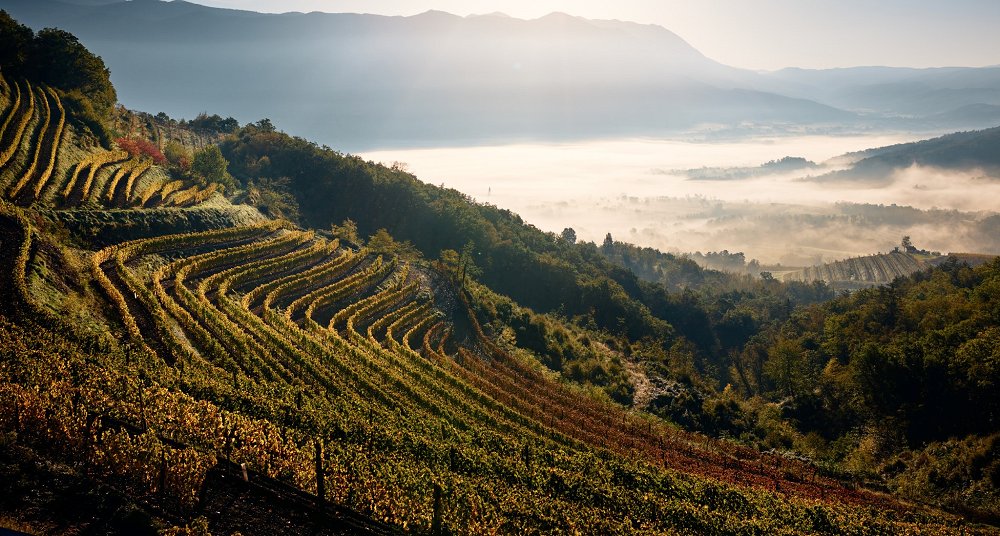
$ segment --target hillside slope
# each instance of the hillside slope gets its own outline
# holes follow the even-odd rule
[[[803,270],[787,273],[781,277],[786,281],[824,281],[832,284],[836,288],[859,287],[890,283],[898,277],[909,275],[931,265],[915,258],[912,254],[897,251],[888,253],[852,258],[803,269]]]
[[[849,169],[822,175],[813,180],[854,180],[883,181],[891,177],[893,173],[914,166],[920,166],[955,171],[979,171],[995,181],[1000,174],[1000,126],[984,130],[955,133],[916,142],[894,145],[848,154],[841,157],[854,161]]]
[[[0,470],[3,474],[0,525],[34,532],[311,534],[364,533],[482,534],[569,533],[631,534],[996,533],[990,526],[972,526],[967,518],[865,487],[836,465],[690,431],[626,404],[632,396],[615,388],[616,364],[645,355],[667,369],[676,362],[678,397],[695,400],[712,379],[721,379],[792,314],[794,290],[808,289],[802,303],[823,299],[823,285],[799,286],[734,279],[652,251],[637,259],[628,245],[572,244],[531,227],[509,212],[474,203],[456,192],[419,184],[413,176],[279,134],[264,121],[238,129],[221,144],[196,151],[190,169],[161,155],[155,141],[125,136],[106,147],[77,113],[64,111],[73,91],[6,74],[0,81],[0,361]],[[690,288],[678,297],[605,259],[637,261],[657,273],[682,265],[684,281],[713,280],[724,294],[709,309]],[[268,172],[298,169],[286,176],[300,198],[319,197],[301,205],[310,229],[230,203],[239,198],[291,202]],[[746,417],[729,386],[694,411],[728,426]],[[772,443],[781,446],[789,426],[777,403],[763,402]],[[552,313],[538,314],[482,284],[494,282]],[[399,241],[379,226],[403,229],[404,217],[417,214],[412,243]],[[336,218],[357,214],[366,219],[329,226]],[[185,151],[159,139],[166,153]],[[786,378],[775,373],[775,384],[784,391]],[[224,152],[235,157],[229,177]]]
[[[470,331],[460,335],[432,297],[446,288],[428,284],[426,268],[362,250],[343,249],[311,233],[269,224],[141,239],[87,254],[90,277],[103,304],[89,322],[104,322],[132,343],[120,348],[108,331],[72,344],[36,325],[33,336],[12,327],[5,330],[4,415],[20,415],[4,427],[18,433],[18,443],[86,464],[132,496],[152,500],[180,518],[203,502],[210,469],[223,459],[246,464],[251,470],[399,527],[432,530],[439,526],[461,533],[569,530],[577,526],[600,532],[661,532],[674,529],[731,533],[755,525],[759,531],[811,531],[864,526],[894,530],[914,521],[943,531],[954,521],[940,514],[921,513],[890,498],[850,488],[803,463],[684,433],[562,384],[487,338],[463,296],[451,314],[467,314]],[[32,314],[48,317],[32,290],[47,283],[35,264],[44,241],[15,207],[8,207],[5,218],[19,223],[26,240],[10,285],[30,307],[19,314],[30,327]],[[209,516],[210,527],[222,522]]]

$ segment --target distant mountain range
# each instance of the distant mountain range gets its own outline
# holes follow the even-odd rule
[[[817,71],[794,69],[762,74],[726,66],[707,58],[675,34],[659,26],[613,21],[597,21],[555,13],[532,21],[497,14],[463,17],[433,11],[410,17],[314,13],[265,14],[207,7],[181,1],[35,0],[0,0],[0,7],[34,28],[59,27],[72,32],[108,63],[121,101],[129,107],[190,119],[204,110],[246,122],[268,117],[281,129],[351,152],[378,147],[678,134],[693,131],[726,133],[761,127],[777,132],[838,132],[885,128],[937,131],[990,127],[1000,121],[1000,68],[896,69],[876,67]]]

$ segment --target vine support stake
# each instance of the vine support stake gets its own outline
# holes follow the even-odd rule
[[[323,445],[321,440],[318,439],[314,441],[315,451],[315,466],[316,478],[317,500],[317,504],[320,508],[325,503],[325,489],[323,455]]]
[[[443,515],[443,489],[439,483],[435,482],[433,485],[433,514],[431,530],[431,534],[435,535],[439,535],[443,534],[443,523],[442,519]]]
[[[159,491],[161,496],[166,497],[167,468],[167,460],[165,452],[161,452],[161,460],[159,476]]]

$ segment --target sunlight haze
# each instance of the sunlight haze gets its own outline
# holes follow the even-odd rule
[[[429,10],[440,10],[462,16],[501,12],[513,17],[533,19],[555,11],[592,19],[613,19],[660,25],[676,33],[708,57],[731,66],[759,70],[774,70],[786,67],[825,68],[876,65],[908,67],[983,66],[1000,64],[1000,2],[985,0],[959,0],[950,2],[890,0],[872,3],[861,0],[835,2],[776,0],[749,2],[741,0],[717,0],[701,2],[674,0],[625,0],[617,2],[567,0],[525,1],[457,0],[383,0],[193,0],[203,5],[276,13],[295,11],[350,12],[410,16]]]

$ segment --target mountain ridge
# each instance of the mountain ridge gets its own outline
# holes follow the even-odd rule
[[[206,108],[248,122],[266,116],[288,129],[332,145],[357,150],[390,139],[445,143],[477,138],[482,140],[583,138],[622,134],[660,135],[681,132],[705,123],[739,124],[761,122],[779,125],[805,121],[826,122],[829,107],[772,93],[764,110],[744,93],[721,93],[733,89],[771,93],[746,82],[758,75],[712,61],[665,27],[617,21],[593,21],[567,15],[552,15],[531,20],[496,17],[464,18],[442,14],[396,17],[350,14],[309,13],[264,14],[213,8],[182,2],[122,2],[92,6],[45,0],[9,0],[4,7],[33,27],[56,26],[68,28],[106,60],[124,103],[132,108],[164,111],[175,117],[190,117]],[[198,53],[182,58],[179,51],[197,47]],[[837,120],[853,122],[849,114]]]
[[[993,70],[961,68],[920,69],[865,67],[826,70],[786,69],[768,73],[737,68],[713,61],[664,26],[613,20],[592,20],[557,12],[533,19],[495,16],[458,16],[437,10],[407,17],[320,12],[272,14],[210,7],[187,2],[92,2],[88,0],[6,0],[4,7],[35,28],[56,26],[70,29],[107,61],[124,103],[134,109],[162,111],[173,117],[192,117],[206,108],[248,123],[266,116],[283,128],[327,144],[354,151],[397,146],[460,145],[633,136],[669,137],[707,131],[741,133],[748,124],[781,133],[865,132],[873,129],[956,130],[989,127],[989,116],[970,112],[974,106],[1000,106],[1000,77]]]

